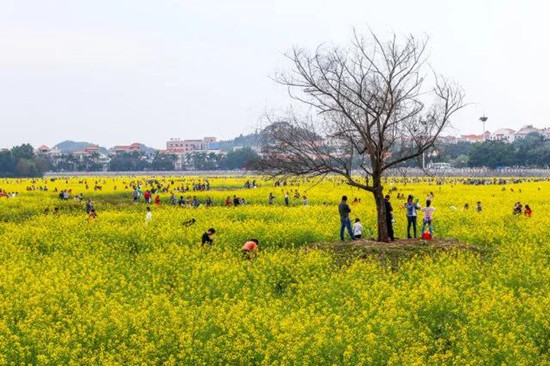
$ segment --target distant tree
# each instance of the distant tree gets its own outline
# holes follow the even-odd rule
[[[151,169],[155,171],[171,171],[175,169],[175,163],[177,159],[176,155],[168,154],[161,154],[158,150],[155,154],[151,165]]]
[[[462,141],[455,143],[437,143],[436,145],[439,152],[438,156],[434,158],[434,162],[442,162],[440,161],[446,162],[457,159],[459,156],[463,155],[467,156],[471,151],[473,146],[471,143]]]
[[[473,144],[468,163],[470,167],[484,167],[495,168],[515,165],[516,161],[515,156],[515,150],[513,144],[502,141],[483,141],[485,142]]]
[[[243,169],[251,169],[255,167],[259,157],[257,153],[249,147],[245,147],[228,153],[225,157],[222,158],[219,165],[221,169],[228,170]]]
[[[35,156],[33,147],[29,144],[23,144],[14,147],[10,150],[0,152],[0,176],[7,177],[37,177],[42,176],[47,167],[43,164],[42,160],[38,161],[36,156]]]
[[[123,152],[112,157],[109,166],[109,170],[114,171],[142,171],[151,169],[151,164],[147,161],[145,156],[138,152]]]
[[[12,155],[11,151],[7,150],[8,151],[0,151],[0,177],[11,177],[15,175],[15,162]]]
[[[454,159],[450,159],[449,162],[453,167],[462,168],[468,167],[469,162],[470,158],[469,155],[463,154],[461,154]]]
[[[35,156],[33,147],[29,144],[21,144],[23,145],[12,147],[11,151],[13,158],[17,161],[20,159],[25,159],[30,160],[34,158]]]

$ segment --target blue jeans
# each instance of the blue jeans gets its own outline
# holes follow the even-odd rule
[[[412,226],[415,239],[417,236],[417,216],[407,216],[407,238],[410,239],[411,237],[410,230]]]
[[[423,220],[423,222],[421,232],[423,235],[426,225],[428,225],[429,232],[432,237],[433,237],[433,227],[432,220]]]
[[[347,218],[341,218],[340,238],[343,242],[344,240],[344,234],[346,228],[349,234],[352,239],[355,239],[353,233],[351,223],[351,221],[349,217]]]

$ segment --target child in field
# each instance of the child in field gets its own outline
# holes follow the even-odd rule
[[[527,217],[531,217],[532,215],[532,211],[529,205],[525,205],[524,215]]]
[[[431,200],[427,200],[426,203],[426,207],[422,208],[421,211],[424,212],[424,217],[422,226],[421,231],[422,234],[424,234],[426,225],[428,226],[429,232],[431,237],[433,237],[433,227],[432,223],[433,217],[433,213],[435,210],[435,208],[431,206]]]
[[[521,215],[521,214],[523,210],[522,204],[520,202],[516,202],[514,206],[513,213],[515,215]]]
[[[97,217],[97,214],[94,208],[93,207],[89,213],[88,217],[88,221],[90,222],[94,222]]]
[[[210,228],[202,235],[202,239],[201,239],[203,247],[206,244],[211,245],[213,244],[213,240],[212,236],[214,235],[216,231],[214,228]]]
[[[152,220],[152,216],[151,209],[149,206],[147,207],[146,208],[145,223],[147,224]]]
[[[94,205],[91,199],[92,198],[88,198],[86,202],[86,210],[87,214],[91,214],[89,213],[94,209]]]
[[[477,202],[476,211],[478,212],[482,212],[482,206],[480,201]]]
[[[250,239],[250,240],[246,242],[242,248],[242,250],[243,258],[250,259],[254,258],[258,250],[259,241],[256,239]]]
[[[354,236],[356,239],[360,239],[362,236],[363,229],[363,225],[361,223],[359,218],[356,218],[353,226],[353,230]]]

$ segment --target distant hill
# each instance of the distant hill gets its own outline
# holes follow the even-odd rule
[[[260,130],[257,130],[249,134],[244,135],[242,134],[238,136],[231,140],[220,141],[220,150],[223,152],[227,152],[231,151],[235,148],[248,147],[254,148],[255,147],[261,147],[263,140],[268,136],[272,129],[278,127],[287,125],[287,122],[275,122],[271,124]],[[320,135],[318,139],[322,139]]]
[[[76,151],[80,151],[83,150],[89,146],[94,144],[93,143],[87,142],[77,142],[70,140],[66,140],[64,141],[59,143],[54,146],[54,148],[57,148],[64,153],[72,153]],[[104,147],[100,147],[100,152],[103,153],[107,153],[107,149]]]
[[[140,144],[142,151],[143,151],[148,154],[150,154],[156,152],[158,149],[144,145],[145,144]]]
[[[257,131],[250,134],[244,135],[242,134],[231,140],[220,141],[220,150],[224,152],[230,151],[237,147],[256,147],[261,145],[261,141],[262,131]]]

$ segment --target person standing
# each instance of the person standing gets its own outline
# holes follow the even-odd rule
[[[269,205],[273,205],[275,197],[272,192],[271,194],[270,192],[269,197],[269,201],[268,199]]]
[[[420,210],[424,212],[424,217],[421,232],[423,236],[426,225],[428,226],[430,237],[433,238],[433,224],[432,226],[433,218],[433,213],[435,210],[435,208],[431,206],[431,200],[427,200],[426,203],[426,207],[425,207]]]
[[[289,192],[286,192],[285,196],[284,197],[284,201],[286,206],[288,207],[289,205]]]
[[[340,237],[341,241],[344,241],[344,233],[346,228],[352,240],[355,240],[349,216],[351,210],[347,202],[347,196],[344,195],[341,202],[338,207],[341,222],[340,233]]]
[[[385,198],[384,202],[385,208],[385,215],[388,233],[388,235],[391,241],[395,240],[394,234],[393,223],[393,208],[390,202],[390,195],[386,195]]]
[[[88,198],[86,202],[86,213],[89,214],[90,214],[90,212],[94,209],[94,205],[91,199],[92,198]]]
[[[414,197],[410,194],[408,197],[407,203],[405,204],[407,220],[407,239],[411,239],[410,229],[413,228],[413,232],[415,240],[417,236],[417,209],[421,208],[416,204],[418,203],[413,201]]]

